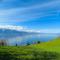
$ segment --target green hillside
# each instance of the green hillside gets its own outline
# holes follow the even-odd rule
[[[58,38],[57,38],[53,40],[46,42],[38,44],[30,45],[33,47],[37,49],[41,49],[45,51],[57,52],[60,53],[60,37]]]
[[[60,38],[57,38],[53,40],[48,42],[44,42],[37,44],[30,45],[24,46],[0,46],[0,60],[60,60]]]

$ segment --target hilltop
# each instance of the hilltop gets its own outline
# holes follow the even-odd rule
[[[41,49],[45,51],[57,52],[60,53],[60,37],[58,38],[56,38],[50,41],[46,42],[45,42],[38,44],[31,45],[31,47],[33,47],[37,49]]]

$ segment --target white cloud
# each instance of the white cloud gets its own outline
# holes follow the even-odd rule
[[[0,25],[0,29],[7,29],[19,31],[31,32],[35,32],[40,33],[40,31],[36,30],[29,30],[28,28],[20,26],[10,25]]]
[[[9,25],[0,25],[0,29],[7,29],[19,31],[31,32],[44,33],[60,33],[60,29],[43,29],[39,30],[29,29],[25,27],[21,26]]]
[[[15,30],[19,31],[25,29],[21,26],[17,26],[11,25],[0,25],[0,29],[8,29]]]

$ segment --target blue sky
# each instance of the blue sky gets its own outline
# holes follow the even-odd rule
[[[56,30],[60,32],[59,28],[60,30],[60,0],[0,0],[0,25],[16,25],[24,27],[29,29],[40,30]]]

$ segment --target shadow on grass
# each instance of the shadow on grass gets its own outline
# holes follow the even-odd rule
[[[37,52],[33,51],[32,54],[28,55],[30,54],[22,55],[17,59],[20,60],[58,60],[59,57],[57,56],[60,56],[56,53],[50,52]]]
[[[2,50],[2,52],[0,49],[0,60],[58,60],[59,56],[60,55],[54,52],[49,52],[45,51],[41,52],[43,51],[32,50],[29,50],[29,52],[27,51],[23,51],[27,53],[16,53],[16,51],[11,53],[11,52],[6,50]],[[59,60],[60,60],[60,59],[59,58]]]

